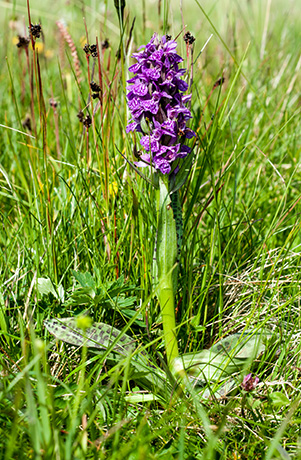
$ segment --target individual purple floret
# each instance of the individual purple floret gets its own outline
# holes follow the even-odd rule
[[[191,95],[182,95],[188,88],[187,83],[182,79],[186,69],[179,69],[178,64],[184,60],[176,52],[177,43],[166,35],[161,38],[155,33],[148,44],[139,48],[140,52],[134,53],[132,57],[136,59],[137,63],[128,68],[135,76],[128,81],[127,96],[128,104],[132,117],[126,129],[127,133],[131,131],[136,131],[143,134],[140,143],[147,153],[142,155],[138,166],[152,165],[163,174],[168,174],[172,171],[176,172],[178,159],[186,156],[192,150],[184,144],[185,140],[194,137],[195,133],[187,127],[187,121],[192,118],[191,113],[186,105],[190,101]]]
[[[241,384],[242,388],[246,391],[251,391],[256,387],[259,382],[259,378],[256,376],[253,380],[252,374],[250,373],[243,378],[243,382]]]

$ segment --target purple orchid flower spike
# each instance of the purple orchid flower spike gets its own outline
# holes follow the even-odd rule
[[[139,48],[138,53],[134,53],[132,57],[138,62],[130,67],[129,71],[134,73],[134,77],[128,80],[127,95],[128,104],[132,117],[127,127],[127,132],[136,131],[143,134],[140,143],[146,152],[141,157],[141,161],[135,164],[139,166],[152,166],[163,174],[167,175],[178,170],[177,164],[179,159],[187,156],[192,149],[183,143],[196,135],[186,124],[193,117],[187,105],[192,95],[184,95],[188,88],[188,84],[182,79],[186,69],[179,69],[178,64],[184,60],[176,52],[177,43],[166,35],[161,38],[155,33],[148,44]]]
[[[257,376],[254,378],[252,377],[252,373],[250,373],[245,376],[244,377],[242,382],[241,385],[243,389],[244,390],[248,392],[254,390],[256,386],[257,386],[259,382],[259,378]]]

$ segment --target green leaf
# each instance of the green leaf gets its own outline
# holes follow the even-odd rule
[[[102,323],[93,323],[92,327],[87,328],[85,331],[77,327],[77,322],[76,318],[64,318],[60,319],[50,319],[43,322],[48,331],[58,339],[79,347],[84,346],[99,349],[106,349],[113,346],[112,350],[117,352],[123,355],[127,355],[128,353],[133,351],[135,343],[133,339],[112,326]]]
[[[51,319],[44,321],[45,328],[58,339],[79,347],[84,346],[95,349],[106,349],[111,347],[113,352],[115,351],[124,357],[128,358],[130,353],[134,355],[131,361],[133,368],[130,373],[130,377],[141,384],[143,387],[150,388],[161,394],[171,390],[170,386],[166,378],[166,374],[152,365],[146,352],[142,351],[135,353],[135,341],[130,337],[112,326],[102,323],[93,323],[92,327],[83,330],[77,327],[77,318],[63,318],[61,319]],[[116,362],[117,358],[111,355],[108,357]]]
[[[272,336],[272,334],[262,333],[254,333],[256,334],[248,333],[237,333],[229,336],[221,340],[216,344],[211,347],[211,350],[216,353],[220,353],[226,356],[231,356],[235,355],[236,358],[247,359],[255,359],[256,356],[264,351],[265,349],[264,341]]]
[[[82,273],[84,272],[77,272],[73,270],[72,269],[72,273],[75,278],[80,285],[84,288],[86,287],[91,288],[94,290],[95,290],[95,281],[92,275],[88,272]]]
[[[160,184],[159,205],[159,213],[157,235],[156,259],[158,271],[158,282],[157,293],[161,310],[166,351],[168,364],[171,365],[172,361],[178,356],[178,349],[176,337],[175,306],[174,301],[177,288],[177,253],[178,255],[176,226],[170,196],[168,190],[168,178],[160,178],[159,183]]]
[[[38,292],[42,295],[47,295],[50,293],[52,293],[56,298],[57,296],[57,294],[55,290],[52,281],[51,282],[50,278],[38,278],[37,282]]]
[[[200,391],[199,396],[203,399],[207,399],[211,398],[220,399],[226,397],[236,386],[237,388],[237,381],[235,378],[231,377],[224,380],[204,389]]]
[[[159,400],[159,398],[153,394],[149,393],[148,394],[144,393],[134,393],[132,394],[126,395],[124,399],[128,402],[133,404],[136,403],[142,403]]]
[[[231,359],[223,354],[218,354],[208,350],[204,350],[196,354],[184,355],[179,358],[183,360],[183,366],[187,373],[191,382],[199,385],[203,385],[211,381],[217,381],[240,370],[246,362],[238,358],[231,358]]]
[[[124,313],[124,309],[132,306],[136,304],[137,298],[136,296],[132,297],[125,297],[118,296],[120,297],[114,297],[116,298],[112,299],[114,304],[115,304],[121,309],[122,309]],[[136,311],[132,309],[133,315],[136,314]]]
[[[146,323],[145,322],[143,319],[143,315],[141,313],[137,316],[136,317],[137,313],[135,310],[125,309],[123,309],[121,314],[128,318],[133,318],[131,317],[136,316],[134,323],[140,326],[145,328],[146,327]]]
[[[273,405],[276,406],[281,406],[290,404],[290,401],[284,393],[276,391],[269,394],[269,396]]]
[[[177,259],[177,238],[176,227],[173,210],[171,205],[171,201],[167,186],[166,185],[163,180],[160,180],[160,200],[159,211],[158,230],[157,243],[156,256],[158,271],[158,275],[159,289],[164,289],[165,284],[165,280],[169,280],[171,276],[173,279],[173,284],[174,294],[175,296],[176,286],[177,270],[175,266]],[[167,282],[168,286],[169,282]]]
[[[227,376],[240,371],[257,357],[261,353],[265,350],[265,346],[264,342],[273,336],[270,333],[263,332],[252,334],[253,333],[233,334],[221,340],[215,344],[210,349],[195,353],[185,354],[181,356],[183,366],[187,373],[191,382],[198,384],[203,385],[211,381],[218,381]]]
[[[54,297],[62,302],[64,302],[65,294],[64,289],[62,285],[55,287],[50,278],[38,278],[37,283],[38,291],[43,297],[43,295],[47,295],[51,293]]]
[[[6,319],[7,317],[4,299],[3,295],[0,291],[0,326],[1,336],[5,338],[5,339],[9,344],[9,337],[7,334],[8,331]]]

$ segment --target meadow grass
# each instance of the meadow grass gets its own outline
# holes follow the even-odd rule
[[[0,457],[4,459],[198,459],[301,458],[300,433],[300,244],[300,81],[301,58],[300,6],[297,1],[200,2],[192,0],[181,2],[126,2],[123,28],[112,2],[30,2],[31,23],[43,25],[35,50],[16,48],[17,35],[27,35],[28,16],[26,3],[18,1],[1,3],[0,147],[0,353],[0,433]],[[223,399],[200,400],[196,386],[171,398],[145,390],[132,379],[131,356],[108,366],[107,355],[90,353],[87,348],[78,349],[54,340],[43,325],[45,319],[77,316],[87,309],[92,319],[113,325],[132,337],[151,355],[153,366],[166,370],[166,386],[173,385],[173,378],[166,368],[160,311],[152,285],[152,269],[156,224],[153,187],[139,176],[126,161],[134,162],[134,136],[125,133],[128,116],[125,95],[131,54],[155,33],[169,32],[176,38],[185,25],[195,37],[192,95],[192,127],[198,134],[194,150],[195,160],[188,180],[181,189],[184,223],[183,247],[180,261],[176,314],[178,345],[181,353],[198,352],[234,332],[268,330],[275,335],[275,342],[236,378],[239,383],[249,371],[258,376],[261,383],[250,394],[239,387]],[[97,39],[100,58],[87,58],[82,46]],[[100,99],[91,99],[90,80],[101,85]],[[78,119],[79,110],[92,117],[88,130]],[[179,37],[179,52],[186,57],[185,43]],[[51,280],[51,288],[42,293],[47,280]],[[223,84],[215,83],[224,76]]]

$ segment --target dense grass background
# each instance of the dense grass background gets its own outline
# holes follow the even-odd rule
[[[179,2],[153,2],[130,2],[126,3],[123,42],[128,49],[124,61],[118,58],[120,28],[113,2],[72,1],[30,2],[32,23],[41,22],[43,34],[37,41],[38,53],[16,48],[17,34],[27,34],[28,19],[26,2],[1,2],[0,149],[0,350],[1,458],[70,459],[92,458],[129,459],[300,458],[300,386],[300,128],[301,8],[298,1],[184,1],[182,15]],[[165,25],[175,38],[185,24],[196,38],[192,104],[193,118],[191,126],[199,135],[194,149],[195,161],[188,183],[181,190],[185,226],[177,303],[178,340],[181,352],[198,351],[232,332],[265,328],[278,334],[277,345],[245,370],[258,374],[261,383],[251,395],[240,391],[224,399],[200,402],[196,392],[176,399],[142,402],[142,393],[128,377],[129,361],[110,369],[101,357],[55,342],[42,325],[46,318],[75,316],[88,308],[93,320],[106,322],[122,329],[132,320],[129,332],[152,354],[154,363],[161,366],[164,351],[158,305],[150,284],[156,221],[153,188],[130,169],[120,152],[133,162],[134,138],[124,133],[128,117],[124,91],[130,55],[156,31],[161,34]],[[89,43],[109,41],[109,47],[88,64],[83,48],[89,34]],[[91,274],[99,297],[76,290],[78,272]],[[95,99],[89,107],[89,80],[101,81],[104,88],[99,108]],[[90,130],[84,129],[77,116],[80,109],[94,117]],[[53,292],[43,296],[40,278],[49,278],[53,284]],[[186,57],[185,43],[179,38],[179,51]],[[213,89],[215,82],[224,75],[224,84]],[[65,37],[55,22],[63,23]],[[132,40],[127,43],[134,18]],[[74,45],[77,50],[78,68],[75,60]]]

